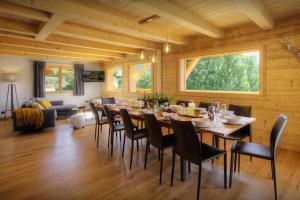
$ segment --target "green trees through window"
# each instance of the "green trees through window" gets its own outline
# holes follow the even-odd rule
[[[59,66],[52,66],[48,65],[50,66],[46,66],[45,81],[45,88],[46,92],[60,92],[73,90],[74,86],[74,72],[73,68],[70,67],[70,68]]]
[[[259,51],[254,51],[256,52],[238,53],[216,56],[211,56],[202,58],[194,59],[196,58],[185,59],[185,90],[223,91],[251,92],[259,92],[259,83],[260,59]]]

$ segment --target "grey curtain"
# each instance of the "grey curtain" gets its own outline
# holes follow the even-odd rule
[[[82,64],[74,64],[74,85],[73,94],[76,96],[81,96],[85,95],[84,88],[84,84],[82,75],[84,70],[84,65]]]
[[[33,78],[34,90],[34,97],[37,98],[45,97],[45,73],[46,63],[41,61],[33,61],[34,79]]]

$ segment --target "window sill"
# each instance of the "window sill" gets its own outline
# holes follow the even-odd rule
[[[200,97],[210,97],[216,98],[214,97],[227,98],[254,98],[263,97],[265,96],[263,92],[247,92],[229,91],[213,91],[195,90],[189,90],[185,91],[179,91],[178,90],[177,95],[182,95]]]

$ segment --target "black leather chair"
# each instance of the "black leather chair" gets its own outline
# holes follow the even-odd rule
[[[199,105],[200,108],[204,108],[208,109],[211,104],[209,103],[204,102],[200,102]]]
[[[125,131],[123,143],[122,157],[123,159],[125,146],[125,141],[126,137],[125,136],[131,140],[131,151],[130,164],[130,168],[131,170],[132,162],[133,151],[134,145],[134,141],[140,139],[147,138],[148,136],[146,129],[138,129],[137,126],[134,125],[128,113],[127,109],[120,109],[120,114],[122,118],[125,127]]]
[[[199,166],[198,182],[197,195],[197,199],[199,199],[200,189],[202,164],[212,159],[220,156],[224,156],[224,188],[228,187],[227,186],[227,155],[226,151],[210,146],[204,143],[201,143],[191,121],[180,121],[172,119],[171,120],[175,135],[173,151],[172,160],[171,187],[173,184],[174,171],[175,163],[175,154],[179,155],[181,159],[186,160]]]
[[[248,142],[235,141],[235,142],[232,147],[231,154],[230,174],[229,187],[233,186],[232,185],[233,162],[236,158],[236,154],[241,154],[269,160],[271,161],[272,174],[272,178],[274,181],[274,185],[275,199],[277,200],[277,195],[276,174],[276,153],[279,142],[283,134],[285,127],[287,123],[287,116],[283,114],[281,114],[275,123],[272,129],[270,139],[270,147],[259,144]]]
[[[115,104],[116,102],[114,97],[104,97],[106,98],[102,98],[102,103],[103,105],[110,104]]]
[[[102,125],[107,124],[108,124],[108,119],[106,118],[107,119],[100,118],[98,111],[94,104],[95,103],[90,102],[89,104],[91,108],[95,118],[96,123],[95,124],[95,141],[97,138],[97,147],[99,143],[99,132],[100,130],[98,129],[101,129],[101,133],[102,131]]]
[[[184,104],[186,108],[187,106],[188,108],[188,104],[192,102],[191,100],[177,100],[176,103],[176,105],[180,105]]]
[[[110,129],[109,127],[109,137],[107,137],[111,139],[111,157],[113,154],[113,147],[114,133],[119,133],[121,138],[121,131],[125,130],[125,129],[124,125],[119,123],[115,123],[115,122],[114,118],[111,112],[107,106],[105,105],[104,104],[103,109],[105,114],[107,118]],[[121,139],[120,140],[121,142]]]
[[[164,149],[172,147],[174,144],[174,134],[170,134],[165,136],[163,136],[160,125],[159,124],[154,114],[150,113],[144,113],[144,120],[145,126],[149,136],[148,136],[147,140],[146,153],[145,158],[144,169],[146,169],[148,152],[150,145],[151,145],[158,149],[160,154],[160,175],[159,184],[163,183],[162,182],[162,177],[163,161]]]

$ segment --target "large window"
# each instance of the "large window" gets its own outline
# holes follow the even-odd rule
[[[129,76],[130,88],[130,92],[147,93],[151,93],[152,91],[152,67],[151,63],[144,63],[142,64],[137,64],[129,66]]]
[[[113,68],[109,68],[107,71],[107,89],[111,91],[118,90],[120,90],[122,86],[123,78],[123,68],[121,67],[115,67]]]
[[[68,67],[57,65],[47,65],[46,67],[45,80],[45,88],[46,92],[62,92],[69,91],[73,90],[74,86],[74,71],[72,67]]]
[[[181,61],[182,64],[181,69],[181,91],[218,91],[241,92],[251,92],[255,93],[259,92],[260,84],[260,51],[249,51],[247,52],[226,54],[220,55],[188,58]]]

